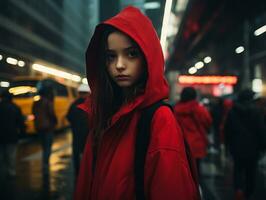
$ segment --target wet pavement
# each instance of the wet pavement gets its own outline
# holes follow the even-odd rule
[[[50,165],[49,174],[43,175],[41,165],[41,159],[42,155],[41,146],[38,138],[32,138],[32,139],[20,142],[18,146],[17,159],[17,176],[15,177],[4,176],[1,172],[0,187],[1,194],[0,199],[3,200],[25,200],[54,199],[63,200],[72,199],[74,184],[74,175],[71,157],[71,135],[69,131],[66,131],[55,135],[50,160]]]
[[[71,156],[71,134],[69,130],[67,130],[62,133],[55,135],[50,162],[50,171],[49,175],[43,175],[41,168],[41,147],[37,138],[32,139],[20,142],[18,146],[17,165],[17,177],[10,177],[4,176],[0,169],[0,200],[37,200],[41,199],[50,200],[65,200],[72,199],[74,184],[74,174]],[[229,200],[233,199],[232,170],[232,163],[230,159],[226,159],[215,152],[210,152],[207,158],[203,162],[201,166],[202,177],[200,181],[203,195],[203,200]],[[260,165],[261,169],[257,179],[255,200],[266,200],[266,169],[261,167],[266,166],[266,161]]]
[[[233,164],[232,159],[221,155],[217,153],[209,152],[208,156],[203,160],[201,167],[202,178],[200,182],[203,192],[203,200],[234,200],[233,175]],[[264,159],[259,162],[257,173],[255,188],[254,195],[251,200],[266,200],[266,155]]]

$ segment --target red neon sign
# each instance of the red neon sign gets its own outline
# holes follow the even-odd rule
[[[223,83],[224,84],[235,85],[237,82],[237,77],[235,76],[196,76],[180,75],[178,78],[179,83],[182,84],[219,84]]]

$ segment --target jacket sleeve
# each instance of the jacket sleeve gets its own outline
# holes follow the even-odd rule
[[[70,106],[68,111],[66,115],[67,120],[71,123],[72,123],[74,117],[73,116],[73,111],[74,113],[73,109],[74,111],[74,106],[76,106],[73,102]]]
[[[160,107],[155,113],[151,125],[151,139],[145,166],[145,191],[149,200],[178,200],[176,199],[185,200],[197,200],[197,194],[186,157],[183,140],[180,128],[177,124],[174,116],[170,109],[166,107]]]
[[[204,128],[206,133],[208,132],[211,126],[212,122],[212,118],[209,112],[204,106],[200,105],[199,105],[197,113],[198,114],[198,118],[199,124],[201,124]]]

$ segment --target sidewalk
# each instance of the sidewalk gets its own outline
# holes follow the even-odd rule
[[[233,161],[229,158],[221,158],[219,154],[214,152],[209,154],[204,160],[201,166],[201,171],[203,176],[201,181],[204,199],[202,200],[233,200],[234,193],[233,186]],[[263,166],[266,167],[266,156],[265,159],[259,164],[259,168],[257,176],[257,179],[255,187],[255,200],[266,200],[266,168],[262,168]]]
[[[72,163],[71,150],[71,141],[70,132],[66,131],[65,133],[58,134],[55,136],[50,161],[50,174],[44,176],[41,171],[41,147],[36,137],[34,140],[23,142],[18,145],[17,166],[17,177],[8,177],[1,173],[0,178],[0,200],[38,200],[42,199],[49,200],[72,200],[74,184],[74,175]]]
[[[17,177],[7,177],[0,173],[0,199],[5,200],[71,200],[73,195],[74,185],[74,174],[71,153],[71,135],[69,131],[64,132],[64,133],[56,135],[53,145],[53,151],[50,162],[50,175],[43,176],[41,170],[41,146],[37,139],[32,141],[21,142],[18,147],[17,164]],[[201,169],[202,178],[200,182],[203,193],[203,200],[233,200],[232,168],[233,165],[230,159],[221,159],[219,154],[214,151],[210,151],[208,155],[202,162]],[[261,168],[266,166],[266,157],[260,165],[261,169],[257,179],[255,200],[266,200],[266,168]],[[1,169],[2,165],[0,165],[0,172],[2,172]]]

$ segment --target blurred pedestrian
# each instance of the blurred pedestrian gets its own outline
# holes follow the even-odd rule
[[[225,136],[224,132],[225,122],[227,118],[227,116],[229,112],[233,106],[233,102],[234,103],[232,99],[225,99],[227,98],[223,99],[223,105],[222,120],[220,126],[220,140],[223,146],[225,142],[224,139],[225,141],[224,136],[225,138],[224,134]]]
[[[225,124],[225,143],[229,150],[232,156],[234,163],[234,174],[235,198],[241,200],[241,199],[250,198],[254,192],[255,180],[256,175],[257,163],[259,158],[259,154],[265,149],[266,139],[266,132],[263,121],[263,114],[258,109],[252,101],[255,93],[248,89],[245,89],[239,93],[237,100],[234,104],[232,108],[229,112]]]
[[[46,173],[49,171],[49,160],[51,152],[54,131],[57,123],[57,120],[54,109],[54,92],[52,87],[50,86],[43,86],[39,91],[40,98],[38,101],[34,101],[32,109],[35,118],[34,121],[35,128],[38,133],[40,136],[43,150],[42,159],[42,164],[43,172]]]
[[[211,131],[213,135],[213,147],[210,147],[215,151],[220,152],[220,144],[221,146],[220,134],[221,130],[220,130],[222,122],[223,116],[224,107],[223,104],[223,98],[221,97],[214,97],[210,108],[210,113],[213,121],[212,122],[212,131]]]
[[[185,87],[182,91],[180,97],[180,101],[175,104],[174,109],[176,118],[179,123],[183,129],[184,135],[188,143],[191,150],[192,155],[193,155],[197,162],[198,172],[200,178],[200,163],[201,159],[207,155],[208,139],[207,134],[210,128],[212,121],[211,116],[206,108],[197,101],[197,94],[196,90],[192,87]]]
[[[75,173],[76,177],[78,175],[80,163],[84,148],[86,143],[86,139],[89,131],[88,116],[86,112],[80,108],[78,106],[83,103],[84,103],[85,99],[89,97],[90,91],[90,90],[89,86],[85,84],[81,84],[78,88],[78,97],[71,105],[69,109],[67,114],[67,118],[70,123],[71,128],[72,132],[72,150],[73,158]]]
[[[135,158],[135,144],[138,131],[138,121],[144,109],[149,107],[159,101],[167,98],[169,92],[167,83],[163,75],[164,69],[164,60],[159,40],[150,20],[135,7],[130,6],[122,10],[119,14],[97,26],[86,53],[87,71],[87,76],[92,92],[91,96],[92,104],[88,105],[91,115],[90,132],[81,164],[75,195],[75,200],[92,199],[102,200],[106,199],[119,200],[125,199],[129,200],[136,199],[137,191],[134,168]],[[154,114],[150,126],[150,139],[143,170],[143,195],[148,199],[165,199],[169,200],[184,199],[189,200],[198,199],[197,190],[192,179],[189,165],[187,160],[181,131],[170,108],[162,105]]]
[[[12,102],[12,94],[7,91],[9,90],[4,90],[1,95],[0,110],[0,129],[1,127],[0,136],[0,159],[2,167],[4,166],[4,171],[7,171],[7,174],[11,176],[15,176],[16,174],[16,161],[17,143],[19,138],[19,134],[22,134],[21,135],[25,133],[25,129],[24,118],[19,107]]]

